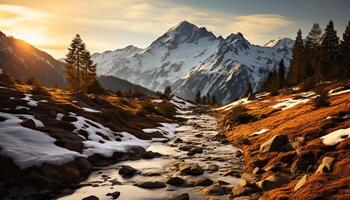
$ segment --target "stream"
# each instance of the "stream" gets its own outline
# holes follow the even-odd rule
[[[120,162],[116,164],[106,167],[98,168],[81,184],[86,186],[78,189],[69,195],[58,198],[61,200],[74,200],[81,199],[93,195],[101,199],[113,199],[109,196],[105,195],[119,190],[120,194],[118,199],[127,200],[134,200],[145,199],[151,200],[169,199],[177,195],[184,193],[188,193],[191,199],[209,199],[212,194],[208,194],[202,191],[208,186],[185,186],[177,187],[167,184],[166,187],[157,189],[143,189],[133,184],[142,181],[157,181],[166,182],[170,177],[177,176],[182,178],[188,182],[194,182],[202,178],[209,178],[215,183],[219,182],[229,189],[239,183],[239,174],[242,170],[242,159],[234,157],[238,150],[226,141],[218,141],[212,139],[218,134],[217,123],[215,118],[206,113],[198,113],[194,112],[177,116],[187,119],[176,128],[176,137],[166,143],[156,142],[152,143],[147,150],[161,153],[162,157],[151,159],[144,159]],[[204,169],[204,173],[198,176],[186,175],[181,174],[177,166],[185,162],[196,163]],[[124,178],[117,173],[122,165],[128,165],[140,171],[140,173],[130,178]],[[203,152],[192,155],[187,151],[178,149],[186,149],[186,146],[192,146],[199,147]],[[215,195],[216,199],[227,199],[227,194]],[[209,165],[218,167],[218,170],[207,170]]]

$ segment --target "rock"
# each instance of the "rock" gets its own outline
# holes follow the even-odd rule
[[[99,200],[99,198],[93,195],[86,197],[81,200]]]
[[[189,153],[195,154],[198,153],[203,153],[203,149],[200,147],[192,147],[189,151]]]
[[[232,192],[235,198],[236,197],[240,196],[249,195],[255,193],[258,191],[256,187],[244,187],[240,185],[236,185],[233,189]]]
[[[142,154],[142,158],[147,159],[151,159],[156,158],[161,156],[161,154],[157,152],[147,151],[146,152]]]
[[[136,186],[147,189],[162,188],[166,187],[166,184],[164,182],[156,181],[143,181],[145,182],[140,182],[133,184]]]
[[[260,148],[260,152],[261,154],[271,152],[277,151],[277,152],[281,151],[285,151],[291,148],[288,137],[284,135],[275,135],[275,136],[266,141],[262,144],[261,144]]]
[[[164,171],[157,169],[146,169],[142,171],[141,174],[143,176],[161,176],[164,172]]]
[[[197,163],[180,163],[179,168],[180,172],[187,175],[201,175],[205,172],[204,171]]]
[[[259,159],[255,159],[257,160],[253,160],[251,163],[252,166],[262,168],[268,163],[268,159],[263,160]]]
[[[233,176],[239,178],[241,177],[241,172],[240,172],[236,170],[231,170],[229,171],[225,173],[224,172],[224,176]]]
[[[296,158],[297,153],[294,151],[290,152],[284,154],[280,157],[280,161],[287,164],[292,164],[294,159]]]
[[[170,185],[176,186],[180,186],[184,185],[186,181],[183,179],[179,177],[173,177],[169,179],[168,179],[166,183]]]
[[[283,163],[278,162],[276,163],[275,163],[271,165],[265,167],[264,170],[264,171],[269,172],[277,172],[281,170],[283,165],[281,164]]]
[[[137,146],[133,146],[132,148],[131,146],[131,151],[135,154],[141,155],[145,153],[146,151],[143,147]]]
[[[296,137],[292,142],[292,144],[291,144],[294,149],[297,149],[302,146],[306,143],[306,141],[304,137]]]
[[[325,157],[322,159],[322,163],[319,166],[315,173],[327,173],[331,171],[332,171],[332,167],[335,162],[335,158],[331,157]]]
[[[179,147],[179,150],[184,151],[189,151],[194,147],[190,145],[185,145],[187,146],[183,146]]]
[[[241,150],[237,150],[235,153],[235,157],[242,157],[243,156],[243,152]]]
[[[36,124],[35,123],[32,119],[28,119],[24,120],[21,124],[21,125],[31,129],[33,129],[37,128]]]
[[[227,139],[223,139],[222,141],[221,139],[221,144],[229,144],[229,140]]]
[[[289,181],[289,180],[288,176],[279,174],[275,174],[268,177],[263,180],[256,183],[256,184],[260,189],[265,190],[270,190],[281,186]]]
[[[202,178],[197,180],[196,180],[194,184],[196,186],[209,186],[213,184],[214,183],[211,179],[207,178]]]
[[[187,193],[183,193],[179,195],[171,198],[168,200],[190,200],[189,194]]]
[[[203,134],[200,133],[193,135],[198,138],[204,137],[203,136]]]
[[[110,196],[113,198],[111,199],[115,199],[119,198],[120,194],[120,193],[121,192],[117,191],[112,193],[107,193],[106,196]]]
[[[226,189],[224,187],[217,183],[216,183],[212,185],[203,189],[202,192],[207,195],[221,195],[226,194]]]
[[[306,173],[302,178],[299,179],[294,188],[293,191],[296,192],[301,188],[303,187],[307,180],[308,176]]]
[[[174,142],[175,143],[180,143],[184,142],[181,138],[177,138]]]
[[[130,177],[134,176],[137,172],[137,170],[130,166],[124,165],[119,169],[119,174],[124,177]]]
[[[255,184],[258,180],[258,176],[251,174],[247,173],[243,173],[241,176],[241,178],[239,184],[244,187],[245,186],[250,186],[255,185]]]
[[[205,169],[208,171],[213,172],[218,171],[219,170],[219,166],[215,164],[208,164]]]
[[[258,167],[255,167],[252,173],[255,174],[260,174],[265,173],[265,170]]]
[[[262,195],[258,193],[254,193],[246,196],[243,196],[235,197],[234,200],[264,200],[264,198],[259,197]]]
[[[241,136],[238,140],[239,140],[239,143],[245,145],[249,145],[250,143],[250,142],[249,138],[245,136]]]
[[[225,181],[220,180],[216,181],[221,185],[229,185],[229,183]]]

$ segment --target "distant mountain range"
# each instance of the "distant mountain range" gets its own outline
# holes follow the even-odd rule
[[[112,51],[106,51],[102,53],[95,53],[92,57],[95,63],[97,63],[98,74],[115,76],[133,83],[141,85],[153,91],[162,90],[168,85],[172,86],[174,94],[187,99],[193,99],[198,89],[203,94],[215,95],[218,100],[222,103],[226,103],[243,96],[250,83],[254,91],[258,91],[270,71],[276,70],[277,65],[283,58],[288,69],[291,56],[291,49],[293,45],[293,40],[286,38],[270,41],[264,46],[253,45],[243,37],[242,33],[232,34],[225,38],[216,36],[205,28],[200,28],[195,25],[188,22],[184,21],[169,30],[152,43],[149,47],[142,49],[132,46]]]

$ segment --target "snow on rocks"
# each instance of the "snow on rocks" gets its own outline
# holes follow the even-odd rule
[[[36,107],[38,105],[38,101],[33,100],[32,97],[34,95],[30,94],[25,93],[25,95],[24,93],[25,97],[21,99],[27,101],[27,105],[31,107]]]
[[[21,109],[30,110],[30,108],[23,106],[16,106],[16,108],[14,109],[19,110]]]
[[[89,156],[96,154],[103,155],[101,156],[109,157],[113,156],[113,152],[127,152],[132,147],[139,146],[144,148],[149,147],[150,141],[143,140],[139,139],[132,135],[126,132],[114,132],[101,124],[81,116],[78,116],[74,113],[70,113],[70,117],[76,117],[77,121],[71,123],[77,128],[72,132],[78,133],[82,130],[88,134],[86,138],[82,136],[87,141],[83,141],[85,149],[83,150],[83,154]]]
[[[346,128],[348,129],[340,129],[330,133],[326,135],[321,137],[323,144],[328,145],[330,146],[335,145],[346,139],[350,136],[350,128]]]
[[[101,111],[90,108],[84,107],[81,108],[81,109],[87,112],[96,113],[101,113]]]
[[[188,114],[192,112],[192,111],[188,110],[191,108],[196,106],[195,105],[184,100],[176,96],[175,96],[170,100],[170,104],[171,103],[176,106],[176,109],[177,113],[182,114]]]
[[[56,120],[61,121],[64,116],[65,115],[61,113],[57,113],[56,116]]]
[[[77,152],[71,151],[60,147],[55,145],[54,142],[57,140],[49,136],[46,133],[24,127],[19,124],[23,121],[20,118],[13,114],[4,113],[0,112],[0,116],[6,120],[1,122],[0,123],[0,145],[1,149],[0,154],[4,156],[12,159],[16,165],[23,169],[33,166],[39,166],[44,163],[53,164],[57,165],[72,161],[76,157],[83,156]],[[38,120],[36,120],[36,125],[37,124]],[[29,118],[31,117],[25,115]]]
[[[310,100],[308,99],[287,99],[277,104],[272,106],[272,108],[282,108],[282,110],[286,110],[294,107],[298,105],[307,103]]]
[[[234,107],[239,106],[237,105],[242,105],[250,103],[251,101],[250,102],[247,98],[243,98],[239,100],[238,100],[226,105],[215,109],[216,110],[223,110],[227,111]]]
[[[152,103],[162,103],[164,101],[160,99],[154,99],[153,98]]]
[[[334,96],[342,94],[349,93],[350,91],[350,89],[343,90],[341,90],[345,88],[341,87],[339,88],[337,88],[329,91],[329,96]]]
[[[175,131],[178,124],[162,123],[160,123],[162,126],[155,128],[151,128],[143,129],[143,132],[147,133],[151,133],[158,132],[162,133],[164,137],[170,139],[174,137],[175,135]]]
[[[254,132],[250,135],[255,136],[263,134],[269,131],[269,129],[261,129],[261,130]]]

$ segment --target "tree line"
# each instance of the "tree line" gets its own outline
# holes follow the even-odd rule
[[[307,85],[311,86],[320,82],[344,79],[348,78],[350,74],[350,20],[346,28],[341,40],[340,40],[334,27],[333,21],[330,21],[322,34],[322,29],[318,23],[315,23],[312,27],[306,38],[303,38],[301,29],[298,30],[292,52],[293,53],[288,73],[283,60],[281,60],[276,71],[270,72],[267,79],[263,85],[262,90],[272,91],[273,90],[277,90],[287,86],[293,86],[299,84]]]
[[[216,96],[214,95],[210,96],[210,95],[208,92],[207,94],[202,96],[200,91],[198,90],[196,94],[195,101],[196,104],[212,105],[216,105],[217,103]]]

